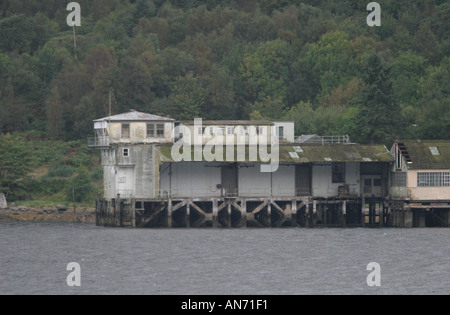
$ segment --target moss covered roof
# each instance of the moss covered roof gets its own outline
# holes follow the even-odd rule
[[[344,162],[393,162],[393,158],[387,149],[384,145],[366,145],[352,144],[316,145],[298,145],[294,144],[284,145],[279,146],[279,161],[282,163],[290,163],[294,164],[309,163]],[[173,162],[171,155],[172,145],[158,145],[159,154],[162,161]],[[225,149],[224,151],[224,162],[238,162],[236,155],[238,149],[235,147],[235,155],[232,161],[226,159]],[[249,160],[249,146],[245,147],[245,161],[238,161],[241,162],[253,162]],[[192,161],[194,159],[194,150],[191,150]],[[259,156],[258,152],[258,161],[260,161]]]
[[[397,141],[397,143],[401,143],[405,144],[408,153],[411,159],[411,163],[408,164],[408,169],[416,170],[423,169],[450,169],[450,141],[441,140],[443,141],[433,140],[435,141]]]

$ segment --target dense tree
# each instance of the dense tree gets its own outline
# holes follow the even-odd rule
[[[399,108],[393,100],[391,83],[388,71],[384,65],[381,57],[377,54],[373,54],[367,59],[366,68],[364,74],[364,80],[365,86],[361,92],[359,99],[357,101],[357,106],[358,112],[353,121],[355,129],[353,133],[356,139],[360,141],[373,144],[378,143],[383,143],[387,145],[393,141],[400,132],[402,125],[401,117]]]
[[[447,20],[450,15],[450,4],[444,0],[404,1],[386,0],[382,5],[382,27],[371,28],[366,25],[366,2],[346,0],[341,1],[243,0],[186,1],[170,0],[79,0],[82,10],[82,26],[77,28],[77,60],[73,55],[73,32],[66,24],[67,8],[57,0],[3,0],[0,5],[0,132],[47,129],[48,135],[68,139],[83,137],[90,132],[91,119],[108,114],[108,96],[111,91],[112,111],[116,113],[132,108],[172,117],[198,115],[211,119],[242,119],[255,118],[278,119],[288,112],[302,125],[301,130],[321,133],[352,132],[360,142],[387,141],[388,133],[402,137],[446,137],[446,107],[448,100],[443,84],[450,43]],[[384,87],[380,82],[368,84],[365,61],[374,51],[383,58]],[[394,131],[384,127],[383,114],[387,109],[396,120],[390,123],[405,122],[407,126]],[[369,116],[383,126],[376,131],[358,122],[358,117],[368,122]],[[373,105],[363,105],[377,85],[381,93],[374,93]],[[300,110],[305,111],[307,119],[300,118]]]

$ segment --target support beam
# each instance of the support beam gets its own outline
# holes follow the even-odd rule
[[[172,228],[172,207],[173,207],[172,203],[172,199],[170,197],[168,200],[167,210],[166,219],[166,227],[168,228]]]
[[[342,200],[340,215],[341,226],[344,227],[346,226],[346,222],[347,206],[347,202],[345,199],[343,202]]]
[[[212,225],[215,229],[216,226],[217,228],[219,224],[218,221],[218,199],[213,199],[213,207],[212,212],[213,210],[212,219]]]

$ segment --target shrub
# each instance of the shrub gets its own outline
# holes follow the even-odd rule
[[[68,165],[55,165],[50,168],[48,174],[49,177],[69,177],[73,175],[74,173],[74,171],[72,167]]]

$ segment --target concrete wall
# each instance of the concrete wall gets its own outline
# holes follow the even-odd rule
[[[122,126],[122,122],[113,122],[108,123],[108,132],[110,139],[110,143],[169,143],[173,142],[173,134],[174,122],[157,122],[159,121],[151,122],[123,122],[124,123],[130,123],[130,139],[125,139],[121,137]],[[164,138],[151,137],[147,137],[147,123],[158,124],[164,124]]]
[[[104,171],[104,197],[108,199],[115,198],[119,193],[123,198],[132,197],[139,199],[142,198],[146,199],[155,197],[155,193],[159,188],[159,171],[155,170],[155,164],[153,158],[153,149],[152,145],[134,145],[130,146],[124,145],[114,146],[107,150],[102,150],[102,163]],[[128,154],[124,154],[124,150],[128,150]]]
[[[312,172],[312,192],[313,196],[320,197],[331,197],[338,196],[339,192],[339,187],[345,184],[349,186],[350,191],[350,195],[359,196],[361,192],[360,175],[360,163],[346,163],[345,183],[332,183],[332,166],[331,162],[326,164],[317,164],[313,165]]]
[[[221,171],[220,167],[215,167],[211,164],[205,163],[179,162],[181,163],[166,163],[161,166],[160,181],[160,190],[161,196],[184,197],[221,197],[221,189],[217,188],[217,185],[221,183]]]
[[[450,200],[450,186],[444,187],[417,187],[417,177],[419,172],[450,172],[450,170],[409,170],[407,174],[407,183],[408,191],[412,200]]]
[[[238,184],[239,188],[239,197],[266,197],[270,196],[283,197],[291,197],[296,195],[295,184],[295,165],[280,165],[277,171],[272,173],[264,173],[260,172],[259,164],[252,167],[243,167],[239,168],[239,180]]]
[[[183,141],[194,144],[233,144],[242,144],[271,143],[272,127],[271,125],[263,126],[247,126],[249,125],[240,126],[230,125],[232,126],[222,125],[211,126],[207,125],[203,125],[204,133],[200,134],[198,129],[200,127],[192,125],[179,126],[179,131],[188,130],[191,137],[190,138],[184,137]],[[255,129],[261,127],[261,133],[257,134]],[[253,134],[252,142],[250,142],[249,133]],[[233,134],[229,134],[228,128],[232,128]],[[240,131],[243,126],[244,131]],[[211,128],[213,133],[211,136]]]
[[[276,129],[280,126],[282,126],[284,131],[283,134],[283,139],[280,139],[280,140],[289,142],[293,143],[295,139],[294,122],[274,122],[273,130],[272,133],[275,134],[276,134]]]

